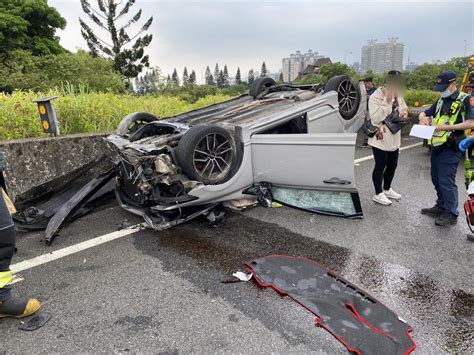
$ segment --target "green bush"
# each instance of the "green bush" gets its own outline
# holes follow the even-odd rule
[[[56,110],[60,125],[61,134],[104,132],[113,132],[122,118],[132,112],[140,111],[149,112],[159,117],[165,117],[175,115],[190,110],[227,100],[231,96],[219,95],[212,95],[201,98],[192,104],[175,97],[160,96],[156,97],[149,96],[118,95],[111,93],[86,93],[63,95],[57,91],[51,91],[43,93],[16,91],[11,94],[0,94],[0,140],[33,137],[41,137],[46,135],[42,133],[37,107],[33,100],[43,96],[59,96],[57,100],[53,101],[53,106]]]
[[[239,85],[235,85],[225,88],[218,88],[212,85],[190,85],[186,86],[168,85],[163,87],[159,89],[157,93],[151,95],[156,95],[173,97],[177,97],[184,101],[188,103],[194,103],[198,101],[203,98],[210,96],[217,96],[221,95],[228,96],[237,96],[244,93],[248,91],[248,85],[243,84]]]
[[[37,107],[33,100],[46,96],[58,96],[57,100],[53,101],[60,123],[61,134],[104,132],[113,132],[122,118],[132,112],[140,111],[149,112],[159,117],[166,117],[227,100],[231,95],[218,94],[205,96],[189,102],[179,97],[161,96],[147,96],[119,95],[111,93],[94,93],[78,88],[74,89],[66,86],[61,90],[56,90],[43,93],[38,93],[31,91],[16,91],[10,94],[0,94],[0,140],[9,139],[46,136],[42,132],[40,125]],[[415,106],[416,101],[421,105],[433,103],[439,98],[439,94],[426,90],[408,90],[404,98],[409,106]]]
[[[408,106],[420,106],[425,105],[432,104],[438,100],[440,96],[439,93],[434,92],[430,90],[416,90],[412,89],[407,91],[404,98]]]
[[[84,86],[92,91],[124,93],[125,89],[124,82],[120,75],[112,70],[112,61],[101,58],[94,58],[84,51],[80,49],[76,54],[68,53],[55,55],[35,56],[26,51],[17,51],[10,53],[7,60],[0,64],[0,91],[11,92],[15,90],[30,90],[43,92],[59,87],[67,83],[75,87]]]

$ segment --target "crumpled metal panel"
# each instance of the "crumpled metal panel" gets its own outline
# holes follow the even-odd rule
[[[395,313],[361,289],[315,262],[306,258],[274,255],[252,260],[247,264],[256,281],[260,286],[273,288],[281,294],[287,295],[316,315],[316,325],[323,327],[344,344],[349,351],[359,354],[410,354],[416,346],[411,336],[412,328],[398,317]]]

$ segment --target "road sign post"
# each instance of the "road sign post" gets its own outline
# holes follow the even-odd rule
[[[54,136],[59,136],[59,124],[57,119],[55,110],[52,106],[51,101],[57,98],[57,95],[52,97],[43,98],[33,101],[37,103],[41,122],[41,125],[44,133],[48,133]]]

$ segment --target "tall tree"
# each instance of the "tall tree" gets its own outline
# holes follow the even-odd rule
[[[67,22],[54,7],[49,6],[47,0],[0,0],[0,55],[5,55],[5,58],[12,50],[25,50],[30,52],[34,55],[60,54],[67,51],[59,44],[59,37],[56,36],[56,30],[65,28]]]
[[[219,75],[220,72],[218,63],[217,62],[214,70],[214,77],[216,84],[217,85],[218,85],[218,81]]]
[[[266,77],[268,74],[268,72],[265,61],[262,63],[260,75],[262,77]]]
[[[152,70],[147,72],[142,76],[136,78],[135,81],[135,92],[139,94],[139,95],[143,95],[155,92],[157,91],[157,84],[159,73],[159,71],[155,69]]]
[[[238,67],[235,78],[235,82],[238,86],[239,85],[242,83],[241,77],[240,68]]]
[[[279,82],[283,82],[284,81],[283,74],[284,73],[280,72],[279,77]]]
[[[248,73],[248,84],[251,85],[255,79],[254,74],[254,70],[252,69],[250,69]]]
[[[228,70],[226,65],[224,65],[223,74],[223,85],[224,87],[228,87],[230,85],[229,76]]]
[[[195,85],[196,83],[196,74],[195,70],[192,70],[189,76],[189,79],[188,84],[191,85]]]
[[[205,84],[208,85],[215,85],[213,76],[210,70],[209,66],[207,66],[205,72]]]
[[[171,82],[176,85],[179,86],[179,77],[176,69],[175,67],[171,77]]]
[[[184,67],[183,75],[182,78],[182,82],[183,86],[187,86],[189,81],[189,76],[188,72],[187,67]]]
[[[150,17],[134,34],[130,35],[126,32],[129,28],[140,20],[142,13],[142,9],[140,9],[127,21],[123,24],[119,25],[123,20],[125,15],[129,13],[131,7],[135,4],[135,0],[127,0],[119,10],[119,7],[123,1],[111,0],[96,0],[97,4],[97,9],[92,6],[89,0],[80,0],[83,11],[93,22],[96,26],[103,30],[108,34],[109,38],[102,39],[81,19],[79,19],[82,35],[86,41],[92,55],[97,56],[103,56],[114,61],[114,69],[121,73],[125,78],[132,78],[137,76],[144,68],[149,66],[149,56],[144,54],[144,50],[152,41],[152,34],[143,34],[149,29],[154,17]]]
[[[225,78],[223,70],[220,70],[218,74],[217,80],[216,81],[217,87],[222,88],[225,86]]]

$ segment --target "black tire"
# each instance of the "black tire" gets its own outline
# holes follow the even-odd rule
[[[117,128],[117,134],[123,136],[132,134],[138,130],[141,127],[152,121],[158,120],[158,118],[150,113],[142,112],[134,112],[124,117],[119,124]]]
[[[249,95],[253,97],[255,99],[265,90],[272,86],[276,85],[276,83],[274,79],[267,77],[260,77],[256,79],[252,82],[252,83],[249,90]]]
[[[182,169],[183,173],[193,180],[199,181],[207,185],[213,185],[222,183],[230,179],[236,171],[235,167],[239,164],[237,151],[234,139],[228,131],[221,127],[213,125],[198,125],[190,128],[183,136],[180,141],[176,152],[178,163]]]
[[[325,85],[324,90],[325,92],[334,91],[338,92],[339,111],[341,115],[345,120],[349,120],[353,118],[356,114],[359,108],[361,97],[360,89],[358,84],[352,80],[349,76],[345,75],[340,75],[331,78]]]

